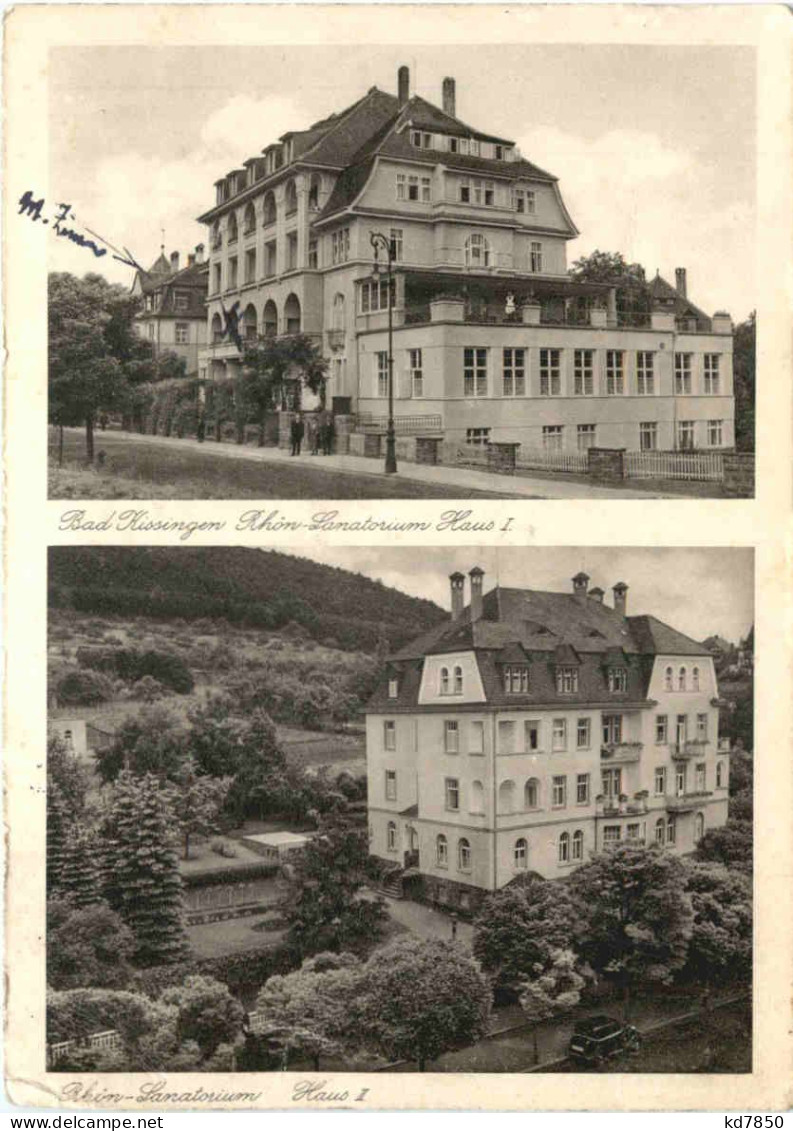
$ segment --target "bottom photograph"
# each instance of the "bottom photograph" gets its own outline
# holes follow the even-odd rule
[[[753,551],[741,548],[356,548],[279,553],[251,548],[117,547],[57,547],[49,550],[48,706],[46,877],[46,1068],[55,1072],[750,1073],[752,1067]]]

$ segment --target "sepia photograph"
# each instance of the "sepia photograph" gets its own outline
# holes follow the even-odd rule
[[[63,46],[49,51],[49,187],[45,195],[28,188],[18,201],[25,222],[49,224],[48,362],[50,498],[512,498],[541,499],[748,498],[754,494],[756,51],[747,45],[524,44],[493,46]]]
[[[49,555],[47,814],[46,1063],[52,1073],[146,1072],[749,1073],[752,1062],[754,564],[751,549],[458,548],[394,549],[327,550],[303,556],[246,548],[115,547],[53,547]]]

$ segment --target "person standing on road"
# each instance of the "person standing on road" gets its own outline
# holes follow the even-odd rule
[[[322,424],[321,435],[323,455],[328,455],[332,454],[332,450],[334,431],[334,427],[332,414],[328,411],[324,410],[322,416]]]
[[[291,426],[291,456],[299,456],[304,433],[304,424],[300,413],[298,411],[293,418]]]
[[[308,415],[306,423],[306,440],[312,456],[318,454],[319,446],[319,428],[317,416],[314,412]]]

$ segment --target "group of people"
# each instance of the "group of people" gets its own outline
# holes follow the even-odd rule
[[[306,413],[305,420],[301,413],[297,412],[292,420],[290,432],[291,442],[291,456],[300,455],[304,437],[311,455],[321,454],[326,455],[331,455],[334,433],[333,416],[327,409],[317,413]]]

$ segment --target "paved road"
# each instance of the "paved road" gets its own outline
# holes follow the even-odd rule
[[[402,462],[396,475],[385,476],[380,461],[352,455],[310,456],[291,457],[288,451],[273,447],[262,448],[210,441],[200,444],[194,439],[145,435],[115,431],[97,433],[97,448],[112,449],[113,444],[121,441],[143,446],[163,447],[173,451],[183,450],[202,455],[208,461],[224,459],[289,466],[385,481],[389,482],[389,495],[394,495],[393,486],[398,483],[413,484],[420,483],[424,488],[439,487],[447,498],[450,487],[462,492],[513,498],[564,499],[570,498],[607,499],[625,498],[647,500],[654,497],[678,497],[670,493],[654,495],[625,487],[618,488],[537,477],[497,475],[489,472],[455,466],[430,466]]]

